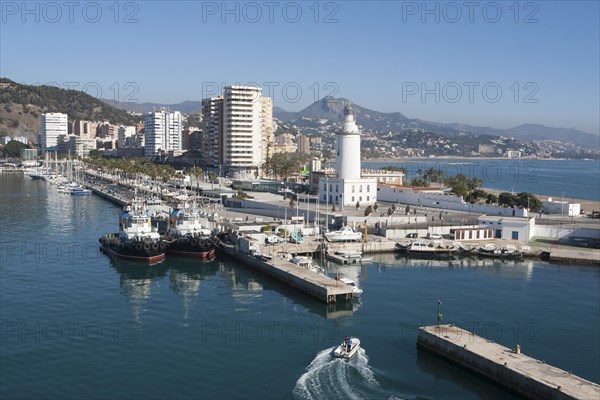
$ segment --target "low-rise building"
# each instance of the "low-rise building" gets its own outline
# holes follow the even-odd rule
[[[522,218],[516,217],[494,216],[484,215],[478,218],[478,223],[480,227],[494,230],[494,238],[509,240],[529,240],[534,236],[535,230],[535,219],[527,217]]]
[[[546,201],[542,201],[542,211],[546,214],[557,214],[569,216],[576,216],[580,215],[581,208],[579,203],[570,203],[566,201],[554,201],[551,197]]]

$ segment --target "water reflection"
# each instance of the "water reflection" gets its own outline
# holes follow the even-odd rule
[[[444,380],[450,385],[458,384],[467,390],[477,395],[477,398],[494,399],[502,400],[519,399],[510,393],[465,372],[460,368],[445,361],[423,350],[419,349],[417,352],[416,364],[419,369],[433,376],[438,386],[444,385]]]
[[[211,260],[188,260],[184,259],[178,260],[170,265],[169,280],[169,287],[176,293],[182,297],[184,312],[184,319],[187,320],[193,305],[199,293],[201,282],[211,276],[216,275],[219,270],[219,264],[213,259]]]
[[[475,268],[484,273],[490,273],[496,276],[523,280],[528,282],[533,278],[534,268],[535,264],[540,262],[531,259],[527,259],[522,261],[518,260],[498,259],[471,257],[457,257],[448,259],[424,258],[411,258],[399,253],[383,253],[375,256],[375,260],[379,263],[378,270],[384,270],[388,268]]]
[[[132,305],[135,323],[141,324],[143,307],[151,296],[153,282],[157,281],[165,277],[168,270],[168,268],[161,264],[152,266],[148,266],[138,263],[114,259],[111,258],[110,263],[113,268],[119,273],[119,284],[121,293],[125,296]]]

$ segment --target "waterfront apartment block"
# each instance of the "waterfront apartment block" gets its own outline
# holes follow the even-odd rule
[[[226,86],[224,92],[223,117],[224,124],[223,135],[223,152],[224,164],[228,170],[258,170],[264,161],[263,152],[263,132],[262,89],[258,87],[244,86]]]
[[[272,99],[262,96],[262,88],[253,86],[226,86],[223,95],[202,100],[203,123],[200,144],[201,157],[204,164],[209,165],[223,167],[225,171],[232,173],[246,171],[258,172],[263,164],[273,151],[273,134]]]
[[[181,150],[182,140],[182,117],[180,111],[172,111],[163,110],[148,113],[144,115],[144,128],[145,136],[144,140],[145,146],[145,157],[154,157],[163,152],[167,152],[175,150]]]
[[[67,114],[59,113],[43,113],[41,117],[40,144],[43,155],[48,151],[57,151],[58,141],[59,136],[64,135],[64,136],[68,135],[68,118]]]

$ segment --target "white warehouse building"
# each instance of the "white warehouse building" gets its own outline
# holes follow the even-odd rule
[[[478,218],[478,223],[480,227],[489,228],[493,229],[495,238],[507,240],[529,240],[535,235],[535,219],[531,217],[520,218],[516,217],[492,216],[484,215]]]

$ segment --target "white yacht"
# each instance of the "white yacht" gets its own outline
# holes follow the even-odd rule
[[[345,226],[340,229],[341,230],[325,233],[324,237],[331,242],[338,242],[357,241],[361,241],[364,235],[360,232],[355,232],[351,227]]]

